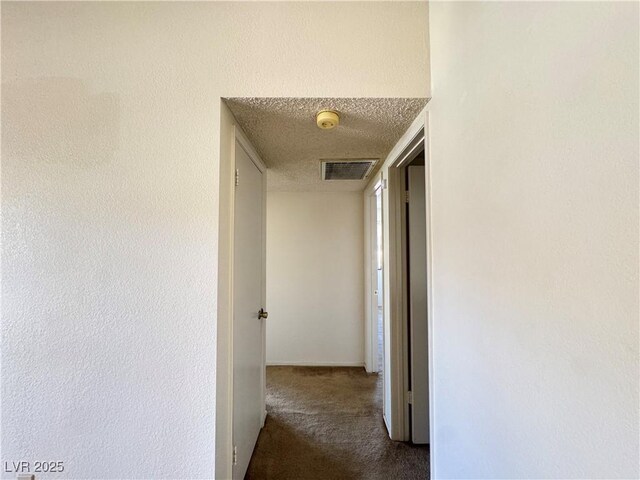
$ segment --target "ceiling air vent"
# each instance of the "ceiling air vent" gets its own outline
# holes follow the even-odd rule
[[[377,161],[377,159],[355,159],[353,160],[342,159],[338,160],[321,160],[321,175],[323,180],[364,180],[373,168]]]

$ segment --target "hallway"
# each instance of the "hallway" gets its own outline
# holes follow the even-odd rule
[[[380,376],[367,374],[362,367],[267,367],[267,419],[259,437],[245,478],[250,480],[373,479],[429,479],[429,448],[389,440],[382,418],[382,386]]]

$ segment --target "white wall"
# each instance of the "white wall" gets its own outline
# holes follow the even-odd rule
[[[583,3],[437,3],[430,6],[432,100],[429,105],[432,176],[435,427],[434,475],[438,478],[639,478],[638,223],[638,71],[638,4],[605,2]]]
[[[363,253],[364,237],[362,193],[356,192],[313,193],[269,192],[267,196],[267,301],[269,316],[267,327],[267,364],[337,365],[364,365],[364,263]]]
[[[229,267],[216,253],[228,239],[217,237],[229,214],[219,202],[220,177],[228,168],[232,118],[219,102],[223,96],[428,96],[427,12],[425,3],[363,3],[26,2],[2,4],[2,461],[64,460],[67,470],[57,478],[211,478],[213,474],[215,424],[217,311],[227,299],[217,295],[217,272]]]

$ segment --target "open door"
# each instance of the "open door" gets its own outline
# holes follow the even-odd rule
[[[264,171],[257,158],[252,158],[250,148],[237,139],[235,149],[236,184],[235,191],[234,224],[233,297],[233,466],[232,475],[234,480],[244,478],[256,442],[264,420],[264,393],[265,371],[264,343],[266,314],[263,310],[265,293],[265,210]]]
[[[384,364],[383,368],[384,420],[391,439],[397,441],[411,441],[417,444],[433,444],[431,414],[431,388],[430,309],[430,248],[429,235],[430,221],[429,166],[425,136],[427,119],[425,109],[393,148],[381,172],[382,197],[381,208],[384,220],[382,232],[384,274],[382,274],[384,323]],[[368,203],[370,232],[374,230],[375,211],[374,195],[378,184],[371,184],[366,191],[370,198]],[[371,264],[371,293],[376,290],[375,264],[372,259]],[[370,295],[371,312],[375,311],[375,295]],[[370,248],[375,248],[376,242],[371,232]]]
[[[408,311],[409,366],[411,395],[410,416],[411,439],[413,443],[422,444],[429,443],[429,393],[428,362],[427,273],[426,220],[425,183],[425,166],[411,165],[406,168],[407,204],[407,249],[408,279],[407,283]]]

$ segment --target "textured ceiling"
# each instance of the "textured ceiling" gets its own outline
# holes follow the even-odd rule
[[[262,157],[268,168],[268,189],[272,191],[361,191],[379,168],[388,153],[426,104],[427,98],[227,98],[226,102],[238,122]],[[380,160],[367,179],[356,181],[322,181],[320,177],[320,159],[350,159],[371,158]],[[340,113],[340,125],[332,130],[321,130],[316,126],[315,115],[320,109],[333,109]]]

